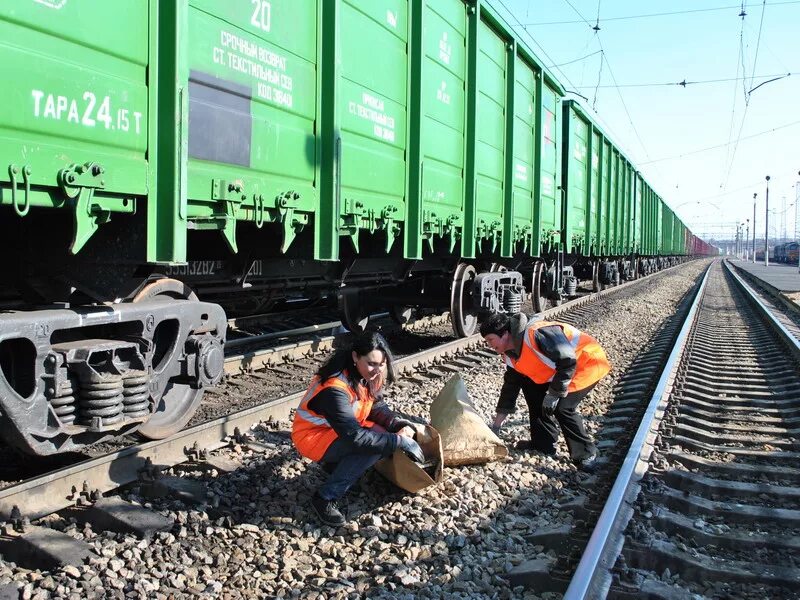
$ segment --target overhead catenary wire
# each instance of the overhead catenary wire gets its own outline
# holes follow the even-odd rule
[[[646,157],[650,159],[649,153],[633,121],[632,117],[622,94],[620,87],[617,85],[616,78],[610,63],[607,58],[607,55],[603,47],[602,42],[598,35],[598,42],[603,51],[602,55],[607,66],[611,77],[619,97],[624,110],[635,135],[644,152]]]
[[[507,14],[509,14],[517,24],[521,28],[528,40],[540,50],[543,56],[549,60],[551,64],[555,64],[556,62],[525,28],[519,20],[515,13],[510,9],[504,0],[500,0],[500,2]],[[575,86],[563,70],[562,70],[557,66],[555,66],[556,70],[561,74],[566,82],[575,90]]]
[[[597,88],[599,88],[599,84],[602,73],[603,63],[605,63],[613,82],[625,113],[635,136],[644,153],[645,157],[650,158],[649,153],[639,132],[634,122],[617,82],[599,34],[600,28],[592,25],[575,7],[570,0],[564,0],[576,14],[580,16],[583,22],[593,29],[601,52]],[[596,114],[597,93],[592,103],[592,110]],[[655,166],[656,174],[661,178],[663,178],[657,166]]]
[[[598,0],[597,13],[596,18],[596,22],[594,27],[595,31],[599,31],[600,29],[600,14],[601,0]]]
[[[576,63],[601,53],[602,51],[599,50],[570,61],[558,64],[559,65],[551,65],[546,68],[551,69],[556,67],[560,67],[565,66]]]
[[[739,9],[741,5],[728,5],[724,6],[676,11],[609,17],[598,19],[598,24],[613,21],[663,17],[696,13],[720,11],[735,9]],[[578,21],[561,21],[520,23],[521,26],[526,27],[579,24],[586,22],[583,17]],[[771,2],[769,6],[793,5],[800,4],[800,0],[785,0],[777,2]],[[761,6],[759,4],[744,4],[744,8]]]
[[[726,159],[723,178],[720,184],[720,189],[724,189],[727,185],[735,158],[736,152],[744,125],[749,105],[746,92],[744,95],[745,106],[736,141],[731,150],[726,155]],[[739,40],[739,53],[737,63],[737,79],[741,68],[743,80],[747,77],[745,70],[744,49],[744,36],[745,18],[747,14],[744,7],[744,3],[742,3],[742,8],[739,16],[741,20]],[[730,143],[733,135],[738,95],[737,90],[738,85],[734,85],[734,93],[728,142]]]
[[[598,70],[597,83],[595,87],[592,105],[592,110],[596,112],[596,107],[599,89],[602,78],[602,74],[604,58],[604,55],[601,51],[599,68]]]
[[[601,85],[600,88],[631,88],[654,87],[671,87],[675,86],[684,87],[699,85],[710,84],[746,81],[747,77],[741,77],[737,76],[732,78],[723,78],[692,81],[683,80],[678,82],[673,81],[667,82],[655,82],[628,84],[610,85]],[[766,79],[755,88],[757,88],[767,83],[795,75],[797,72],[786,72],[786,73],[763,75],[751,76],[751,80],[756,79]],[[579,86],[577,89],[582,89],[595,88],[594,84],[593,85]],[[588,55],[573,62],[587,58],[593,55]]]
[[[581,20],[591,28],[594,26],[575,8],[575,7],[570,0],[564,0],[581,19]]]
[[[602,79],[603,63],[605,59],[604,54],[601,48],[601,51],[597,79],[593,99],[592,108],[596,113],[596,108],[599,89]],[[599,24],[600,8],[600,0],[598,0],[597,16],[596,23],[593,29],[595,37],[599,40],[598,34],[600,30]]]
[[[753,73],[754,75],[757,64],[763,26],[765,11],[766,4],[766,0],[763,0],[762,9],[758,33],[756,46],[753,64]],[[755,79],[751,77],[750,90],[746,92],[747,101],[749,101],[750,94],[757,88],[752,87],[754,82],[753,79]]]
[[[564,0],[576,14],[578,14],[583,22],[593,29],[601,52],[597,87],[599,88],[599,83],[604,62],[610,74],[623,108],[636,138],[644,152],[645,156],[649,159],[649,153],[640,134],[637,129],[623,96],[621,91],[618,86],[610,63],[609,62],[599,34],[600,28],[592,25],[572,3],[571,0]],[[594,101],[592,103],[592,110],[597,115],[596,108],[597,97],[595,93]],[[655,166],[656,171],[660,178],[661,174]]]
[[[729,146],[732,142],[728,142],[695,150],[680,154],[651,160],[652,161],[641,162],[640,165],[644,165],[649,164],[682,158],[688,156]],[[741,138],[740,141],[744,141],[765,135],[779,130],[798,125],[800,125],[800,120],[796,121],[779,126],[747,136]]]
[[[722,190],[726,186],[732,170],[738,146],[745,123],[750,102],[750,98],[753,91],[762,85],[769,83],[766,81],[755,88],[751,88],[748,92],[747,86],[743,84],[744,99],[745,103],[744,111],[737,136],[737,140],[733,147],[733,149],[725,178],[721,186]],[[755,72],[757,58],[766,7],[766,0],[763,0],[762,6],[762,10],[759,28],[758,39],[752,72]],[[741,50],[742,56],[744,53],[743,39],[744,29],[744,18],[746,14],[743,7],[741,15],[742,19],[742,32],[740,38]],[[742,63],[743,77],[745,77],[744,66],[744,58],[742,58]],[[751,86],[754,79],[755,78],[751,77]],[[773,80],[781,78],[777,77]]]

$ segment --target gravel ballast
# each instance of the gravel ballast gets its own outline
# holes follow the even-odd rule
[[[209,502],[201,508],[166,499],[144,501],[134,488],[123,495],[175,519],[176,527],[147,541],[124,535],[98,532],[52,517],[49,524],[91,544],[98,555],[87,564],[54,572],[28,571],[8,563],[0,563],[0,582],[19,584],[23,598],[176,598],[210,596],[225,598],[279,597],[328,598],[388,597],[395,598],[542,598],[559,597],[508,586],[507,572],[524,561],[551,556],[553,550],[528,543],[525,536],[538,530],[558,526],[564,517],[557,505],[578,495],[583,475],[570,463],[562,437],[556,458],[511,451],[509,459],[488,465],[445,469],[443,482],[414,496],[400,492],[375,472],[369,472],[347,497],[349,523],[338,530],[317,525],[308,501],[325,476],[321,468],[299,457],[289,439],[289,423],[263,424],[250,433],[262,445],[257,451],[243,443],[226,450],[224,455],[242,464],[234,473],[181,472],[208,483]],[[709,262],[696,261],[643,281],[633,297],[601,300],[603,308],[567,321],[595,336],[605,348],[614,369],[581,405],[588,429],[596,433],[614,399],[612,389],[647,341],[674,311]],[[462,373],[473,402],[488,422],[493,417],[505,367],[499,356]],[[388,403],[398,412],[427,421],[429,404],[447,380],[433,379],[421,385],[396,386],[388,392]],[[521,399],[518,411],[510,417],[502,435],[509,446],[529,435],[527,410]]]

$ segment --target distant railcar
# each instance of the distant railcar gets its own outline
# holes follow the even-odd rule
[[[784,262],[787,264],[797,265],[800,258],[799,254],[800,244],[797,242],[789,242],[785,244],[783,255],[784,257]]]

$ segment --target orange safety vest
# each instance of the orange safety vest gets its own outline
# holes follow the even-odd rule
[[[575,373],[566,390],[570,393],[584,389],[594,384],[604,377],[610,371],[611,367],[606,355],[599,343],[591,336],[567,324],[543,321],[538,321],[528,326],[524,334],[524,341],[519,358],[515,360],[506,355],[506,361],[507,365],[531,379],[536,383],[541,384],[552,381],[556,371],[555,363],[541,352],[535,340],[535,332],[542,327],[557,325],[563,329],[565,336],[572,346],[575,352],[577,363]]]
[[[357,384],[357,391],[350,386],[346,373],[342,372],[321,382],[316,375],[313,379],[294,416],[292,432],[292,440],[299,453],[303,456],[316,462],[320,461],[331,444],[337,439],[338,435],[323,416],[309,409],[308,404],[315,396],[325,389],[333,387],[343,390],[347,393],[352,407],[355,419],[364,427],[369,427],[374,424],[366,418],[371,412],[374,400],[365,386]]]

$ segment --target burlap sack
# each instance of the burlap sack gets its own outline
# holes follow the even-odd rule
[[[448,382],[431,405],[431,425],[437,429],[441,437],[444,462],[445,466],[454,466],[472,464],[480,464],[506,457],[508,453],[506,446],[491,430],[474,408],[463,380],[457,373]]]

